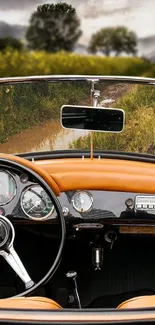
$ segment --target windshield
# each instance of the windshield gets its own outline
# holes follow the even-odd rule
[[[90,132],[82,130],[67,130],[62,127],[60,119],[60,113],[62,105],[91,105],[91,83],[88,81],[58,81],[55,82],[23,83],[0,85],[0,152],[9,153],[15,153],[34,152],[58,150],[71,149],[90,149]],[[151,85],[117,82],[118,83],[98,81],[95,85],[95,89],[100,90],[97,106],[102,107],[119,108],[124,110],[126,116],[124,130],[118,134],[112,133],[94,132],[94,149],[100,150],[113,150],[127,152],[135,152],[155,154],[155,86]]]

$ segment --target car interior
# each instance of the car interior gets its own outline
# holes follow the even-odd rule
[[[12,154],[0,153],[0,299],[0,308],[43,309],[49,310],[60,309],[97,309],[106,308],[127,309],[155,307],[155,261],[154,257],[155,241],[155,162],[153,155],[94,150],[64,150],[47,152],[33,152],[18,154]],[[89,113],[91,109],[86,106],[80,112],[80,107],[72,105],[62,106],[61,123],[66,128],[84,128],[91,131],[102,130],[112,132],[121,132],[124,126],[125,118],[123,110],[107,108],[103,113],[97,109],[92,108],[93,115]]]

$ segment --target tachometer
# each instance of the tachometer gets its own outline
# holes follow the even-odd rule
[[[74,207],[76,211],[81,212],[85,212],[89,211],[92,207],[93,203],[93,198],[91,194],[89,192],[85,191],[79,191],[75,192],[75,193],[72,198],[72,202],[73,206]]]
[[[0,206],[8,203],[13,199],[16,194],[16,183],[14,179],[10,173],[6,171],[0,170]]]
[[[23,192],[23,193],[21,197],[21,207],[23,211],[30,219],[37,220],[43,220],[47,219],[52,215],[54,208],[54,206],[51,200],[48,195],[43,188],[39,185],[33,185],[29,187]]]

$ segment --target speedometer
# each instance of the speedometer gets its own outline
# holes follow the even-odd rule
[[[16,184],[14,179],[12,175],[7,171],[0,170],[0,206],[9,203],[15,197],[16,193]]]
[[[73,206],[74,207],[76,211],[81,212],[85,212],[89,211],[92,207],[93,203],[93,198],[91,194],[89,192],[85,191],[79,191],[75,192],[75,193],[72,198],[72,202]]]
[[[39,185],[33,185],[29,187],[23,192],[23,193],[21,197],[21,207],[25,215],[34,220],[43,220],[47,219],[52,215],[54,208],[54,206],[50,198],[43,188]]]

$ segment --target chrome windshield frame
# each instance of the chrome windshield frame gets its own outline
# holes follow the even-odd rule
[[[155,78],[139,77],[131,76],[133,77],[127,76],[120,76],[100,75],[41,75],[39,76],[32,76],[6,77],[0,78],[0,84],[7,84],[28,83],[49,82],[76,81],[82,81],[93,82],[91,81],[99,82],[97,81],[106,82],[112,82],[116,83],[121,82],[119,83],[138,84],[151,85],[155,85]]]

